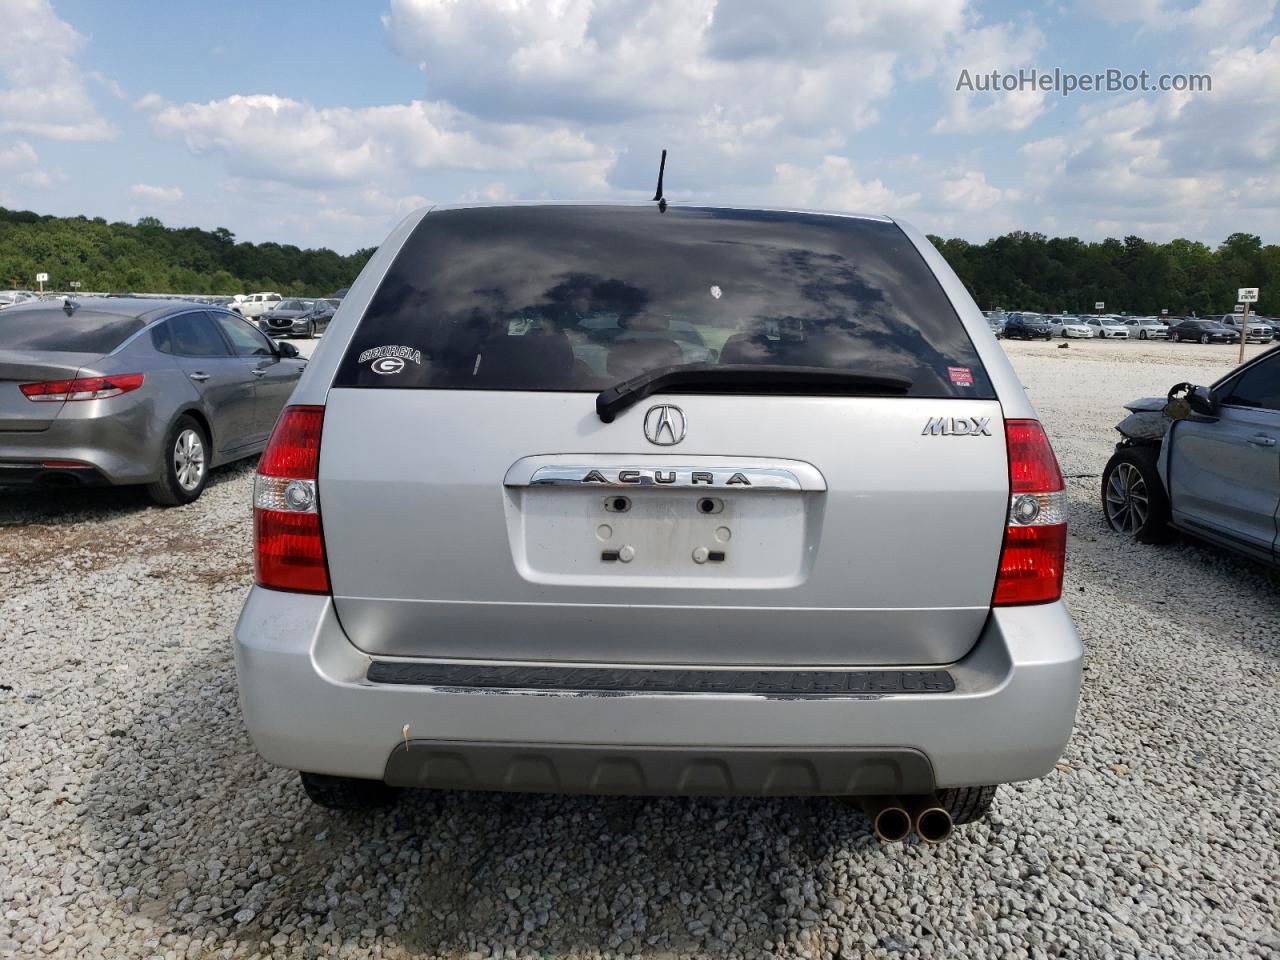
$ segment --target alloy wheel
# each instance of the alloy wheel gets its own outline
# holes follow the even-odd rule
[[[1207,344],[1211,341],[1207,334],[1201,334],[1199,343],[1203,344]]]
[[[1105,502],[1107,520],[1113,529],[1132,536],[1145,526],[1150,510],[1150,506],[1147,485],[1138,468],[1130,463],[1122,462],[1117,464],[1108,481]]]
[[[190,492],[198,488],[204,476],[205,470],[205,453],[203,445],[203,439],[196,430],[189,428],[182,431],[175,440],[174,453],[174,472],[178,483],[185,491]]]

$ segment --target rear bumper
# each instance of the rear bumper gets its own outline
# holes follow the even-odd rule
[[[776,794],[781,795],[921,792],[932,788],[1010,782],[1038,777],[1051,770],[1071,733],[1079,692],[1083,649],[1062,603],[994,611],[974,651],[948,669],[955,686],[948,692],[865,693],[798,697],[751,693],[596,692],[376,683],[366,677],[374,660],[349,644],[327,597],[281,593],[254,587],[235,629],[235,652],[242,709],[252,740],[265,759],[280,766],[330,774],[386,780],[398,784],[457,788],[612,793]]]
[[[43,482],[52,476],[66,476],[68,483],[77,480],[99,484],[136,484],[152,482],[162,475],[162,449],[165,424],[155,419],[152,402],[136,399],[130,396],[65,404],[47,429],[36,431],[0,431],[0,484]],[[42,464],[50,461],[74,462],[80,466],[62,469],[44,468]]]

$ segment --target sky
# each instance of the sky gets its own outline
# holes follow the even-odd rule
[[[284,0],[220,0],[215,5],[146,0],[0,0],[0,206],[129,221],[152,215],[173,226],[227,227],[241,239],[351,250],[380,243],[400,218],[420,206],[479,201],[646,200],[652,197],[660,149],[669,149],[665,191],[671,201],[885,213],[911,221],[927,232],[979,241],[1016,229],[1094,239],[1135,234],[1157,241],[1182,236],[1216,245],[1237,230],[1280,240],[1280,0],[1061,0],[1046,3],[967,0]],[[1032,70],[1076,74],[1209,75],[1208,90],[982,91],[979,76]]]

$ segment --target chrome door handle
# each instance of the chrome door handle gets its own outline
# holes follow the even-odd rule
[[[190,379],[199,382],[203,382],[209,379],[209,375],[202,372],[194,372],[189,374]]]
[[[1248,442],[1253,445],[1265,447],[1271,447],[1275,446],[1277,442],[1275,438],[1261,434],[1257,434],[1248,438]]]
[[[258,377],[264,376],[267,371],[263,369],[257,368],[251,370],[252,374]]]

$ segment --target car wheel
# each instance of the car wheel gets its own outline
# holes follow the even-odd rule
[[[1148,333],[1144,330],[1140,330],[1139,335],[1139,339],[1144,340],[1148,339]]]
[[[993,803],[997,790],[997,785],[985,785],[944,789],[937,792],[938,804],[948,811],[955,825],[964,825],[978,821],[986,817]]]
[[[1210,338],[1208,334],[1201,333],[1199,340],[1200,344],[1210,344]]]
[[[1142,543],[1159,543],[1168,541],[1170,508],[1156,465],[1157,447],[1121,447],[1109,460],[1103,473],[1101,485],[1101,497],[1104,516],[1112,530],[1132,537]]]
[[[398,799],[398,790],[380,781],[302,772],[300,778],[304,791],[313,803],[326,808],[340,810],[366,810],[389,806]]]
[[[147,492],[156,503],[165,506],[183,505],[194,501],[200,496],[207,482],[209,465],[209,441],[200,425],[190,415],[182,415],[175,423],[166,438],[162,479],[147,486]]]

